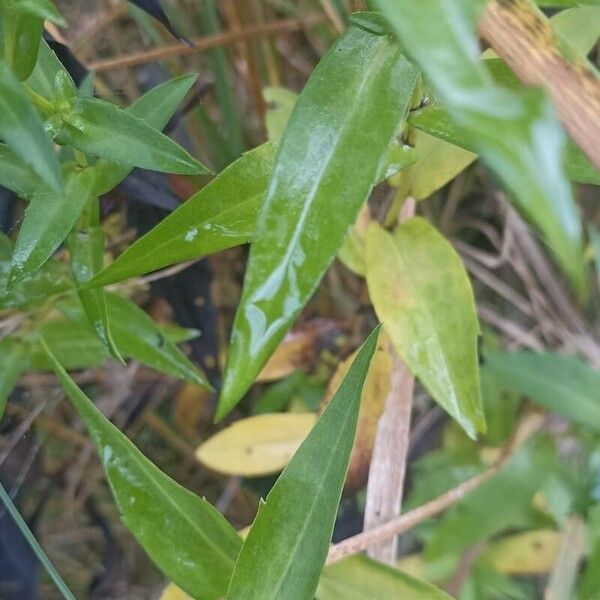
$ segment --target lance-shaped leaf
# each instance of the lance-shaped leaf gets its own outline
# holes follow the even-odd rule
[[[600,431],[600,372],[579,358],[551,353],[522,352],[495,352],[486,354],[485,369],[497,375],[504,387],[526,396],[533,401],[581,425]]]
[[[469,436],[473,437],[485,428],[480,392],[477,352],[477,338],[479,331],[472,288],[462,262],[450,244],[425,219],[413,218],[399,226],[392,236],[376,224],[370,224],[366,238],[366,262],[369,293],[377,313],[397,352],[437,402],[460,423]]]
[[[212,389],[205,376],[162,331],[147,313],[130,300],[114,294],[107,294],[108,312],[111,324],[111,332],[117,347],[122,354],[128,357],[133,358],[161,372],[190,381],[207,388]]]
[[[25,83],[35,92],[44,98],[54,103],[59,100],[57,93],[60,91],[63,93],[67,90],[69,96],[74,97],[77,93],[77,88],[71,76],[64,67],[54,51],[50,47],[42,38],[35,68]],[[57,81],[61,82],[61,88],[59,89],[56,85]]]
[[[582,253],[582,230],[579,216],[571,188],[562,168],[562,160],[565,137],[549,100],[541,90],[533,89],[514,90],[497,85],[480,59],[475,29],[478,16],[486,4],[480,0],[422,0],[416,4],[413,0],[374,0],[374,4],[389,20],[404,45],[421,68],[453,119],[468,135],[476,151],[507,187],[517,205],[542,231],[557,260],[579,294],[584,294],[587,288],[587,279]]]
[[[139,118],[107,102],[97,99],[79,98],[75,103],[73,112],[62,116],[65,124],[58,137],[62,144],[70,145],[91,155],[114,162],[161,172],[190,175],[208,174],[211,171],[200,163],[178,144]]]
[[[21,375],[28,366],[28,359],[25,345],[22,342],[6,337],[0,340],[0,421],[2,418],[8,397]]]
[[[22,198],[31,199],[35,193],[43,184],[41,180],[35,173],[31,167],[27,164],[12,150],[6,145],[0,143],[0,185],[9,189]]]
[[[190,44],[176,33],[161,5],[159,0],[129,0],[131,3],[147,13],[157,20],[175,37],[181,41]]]
[[[148,233],[138,240],[92,281],[94,285],[104,285],[140,275],[175,263],[205,255],[248,242],[254,233],[257,217],[273,166],[277,147],[275,143],[269,142],[245,154],[222,172],[210,183],[184,203]]]
[[[186,75],[174,78],[151,89],[125,109],[126,112],[140,119],[149,126],[157,130],[162,131],[174,114],[196,79],[196,75]],[[133,167],[126,164],[117,164],[108,160],[101,159],[94,165],[98,173],[96,186],[98,195],[102,195],[110,191],[127,176]]]
[[[87,168],[80,171],[72,171],[66,182],[64,194],[58,194],[52,191],[41,191],[34,195],[26,210],[25,215],[14,250],[9,284],[13,284],[45,263],[66,238],[80,216],[84,208],[93,196],[95,176],[93,168]]]
[[[224,595],[241,541],[235,530],[211,504],[181,486],[165,474],[144,456],[93,404],[69,376],[47,347],[46,352],[55,372],[93,439],[123,521],[161,571],[197,600],[216,600]]]
[[[46,133],[41,119],[31,103],[23,87],[4,62],[0,61],[0,136],[16,154],[38,174],[52,190],[58,193],[62,191],[63,185],[58,163],[53,147]]]
[[[48,20],[62,26],[67,26],[65,21],[50,0],[23,0],[14,2],[5,2],[3,8],[3,23],[4,53],[5,59],[15,74],[21,81],[28,78],[35,66],[44,28],[44,20]]]
[[[416,69],[403,56],[391,36],[377,35],[353,25],[327,53],[314,71],[296,104],[282,140],[276,163],[259,217],[246,273],[242,298],[236,314],[217,418],[222,418],[239,401],[314,291],[342,243],[382,169],[388,149],[408,110],[418,76]]]
[[[356,555],[329,566],[324,569],[318,588],[317,595],[318,600],[387,600],[451,600],[450,596],[429,583],[421,581],[398,570],[371,559],[363,555]]]
[[[114,357],[122,361],[121,355],[112,338],[105,291],[101,288],[91,289],[82,289],[81,286],[90,280],[93,276],[101,271],[104,265],[104,236],[100,227],[98,199],[94,199],[81,219],[82,223],[71,234],[68,239],[71,268],[75,282],[79,286],[78,294],[89,321],[101,342],[105,345]]]
[[[311,600],[314,596],[321,571],[325,563],[355,434],[362,387],[376,346],[379,329],[375,329],[364,343],[347,375],[317,423],[302,444],[267,496],[266,503],[262,504],[238,558],[227,595],[227,600]]]

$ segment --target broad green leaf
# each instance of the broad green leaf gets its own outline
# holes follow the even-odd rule
[[[320,580],[316,596],[320,600],[451,600],[450,596],[429,583],[421,581],[400,571],[362,555],[355,555],[325,568]]]
[[[43,184],[32,168],[21,159],[17,154],[4,144],[0,144],[0,185],[13,191],[17,196],[28,199],[31,199],[35,193]]]
[[[409,124],[428,134],[470,151],[475,151],[475,146],[464,132],[458,129],[451,119],[447,112],[438,106],[433,106],[411,113],[409,117]],[[589,160],[579,147],[569,140],[564,150],[564,161],[565,169],[570,179],[576,183],[600,185],[600,172]],[[490,60],[486,63],[501,63],[507,68],[502,61],[494,61]]]
[[[563,172],[562,161],[565,136],[549,100],[541,90],[531,88],[512,90],[496,84],[479,57],[479,49],[475,31],[476,21],[485,4],[482,0],[422,0],[416,4],[413,0],[373,0],[375,4],[389,20],[405,47],[421,68],[453,119],[466,133],[476,151],[506,186],[516,204],[542,231],[559,264],[569,277],[575,290],[582,296],[587,292],[587,280],[582,253],[582,229],[578,211],[571,188]]]
[[[83,222],[71,234],[68,239],[68,244],[71,268],[75,282],[79,286],[78,293],[85,312],[98,337],[116,359],[123,361],[121,355],[112,338],[105,291],[101,288],[89,289],[81,289],[82,285],[88,282],[93,276],[101,271],[104,265],[104,237],[99,222],[99,209],[98,200],[94,199],[91,205],[82,217]]]
[[[196,79],[196,75],[186,75],[174,78],[151,89],[125,109],[126,112],[138,118],[151,127],[157,130],[162,131],[176,111]],[[97,182],[96,186],[98,195],[106,194],[127,176],[133,167],[126,164],[116,164],[107,160],[102,159],[96,162],[95,167],[98,172]]]
[[[366,238],[366,263],[368,290],[377,314],[398,353],[436,401],[456,420],[471,437],[486,429],[481,401],[477,353],[478,324],[472,288],[462,262],[450,244],[426,220],[416,217],[400,225],[392,236],[376,224],[370,224]]]
[[[65,21],[50,0],[19,0],[21,1],[4,2],[2,18],[4,45],[4,55],[5,59],[18,79],[23,80],[27,79],[36,65],[37,58],[44,27],[44,20],[49,20],[65,27]]]
[[[273,173],[259,216],[247,268],[242,296],[235,318],[223,386],[216,416],[222,419],[241,398],[314,291],[327,268],[335,256],[382,169],[388,150],[408,111],[418,76],[416,69],[403,57],[398,46],[390,36],[379,36],[351,26],[323,58],[311,76],[296,104],[282,140]]]
[[[327,555],[355,434],[362,387],[375,349],[379,332],[379,327],[366,340],[337,392],[310,433],[304,441],[267,496],[266,503],[261,503],[258,513],[237,560],[227,595],[227,600],[312,600]]]
[[[279,473],[288,463],[317,420],[315,413],[277,413],[259,415],[241,419],[203,442],[195,452],[196,458],[205,466],[219,473],[249,477],[255,477]]]
[[[271,174],[277,148],[274,143],[269,142],[245,154],[222,172],[211,182],[179,207],[149,232],[138,240],[93,280],[93,285],[105,285],[143,274],[175,263],[205,255],[248,242],[254,233],[257,215]]]
[[[12,267],[9,281],[11,285],[44,264],[66,238],[92,197],[94,189],[95,173],[92,167],[77,171],[72,171],[66,182],[64,194],[58,194],[52,191],[41,191],[34,195],[26,210],[12,258]]]
[[[25,344],[5,336],[0,342],[0,421],[1,421],[9,395],[22,374],[28,366],[28,361]]]
[[[161,372],[195,383],[208,389],[212,389],[205,376],[198,368],[194,366],[181,350],[171,341],[146,312],[129,300],[114,294],[106,294],[112,335],[118,349],[123,355],[143,363]]]
[[[197,600],[216,600],[224,595],[232,568],[241,543],[236,531],[212,505],[181,486],[161,471],[140,452],[92,403],[69,376],[50,350],[46,350],[55,372],[93,439],[123,521],[162,572]]]
[[[41,119],[31,104],[23,87],[4,62],[0,61],[0,136],[16,154],[38,174],[52,190],[59,194],[63,189],[63,185],[58,163],[53,147],[46,133]]]
[[[34,69],[26,82],[29,87],[35,92],[44,98],[54,103],[58,101],[57,92],[59,91],[56,87],[57,77],[69,88],[73,96],[77,94],[77,89],[72,79],[54,52],[42,38],[36,64]]]
[[[505,387],[526,396],[533,401],[581,425],[600,431],[600,371],[593,368],[587,363],[579,358],[551,353],[521,352],[497,352],[486,354],[485,368],[497,376]]]
[[[58,137],[62,144],[70,145],[88,154],[126,165],[164,172],[189,175],[205,174],[211,172],[196,160],[185,150],[175,142],[139,118],[107,102],[97,99],[79,98],[75,103],[73,111],[63,115],[64,126]]]

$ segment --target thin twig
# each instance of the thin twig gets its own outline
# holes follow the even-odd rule
[[[531,435],[540,429],[544,421],[544,416],[539,413],[530,413],[520,423],[512,439],[506,446],[498,460],[486,470],[436,498],[413,510],[397,517],[371,530],[358,534],[330,547],[326,564],[331,564],[344,558],[364,551],[376,544],[394,537],[411,529],[420,523],[439,514],[452,506],[462,499],[469,493],[494,476],[512,457]]]
[[[221,46],[243,39],[300,31],[307,27],[323,22],[327,17],[322,14],[312,14],[300,19],[289,19],[266,23],[251,27],[238,31],[230,31],[210,36],[206,36],[192,41],[193,47],[179,43],[165,45],[146,51],[119,56],[109,59],[93,62],[87,65],[88,70],[101,71],[138,65],[175,56],[179,56],[202,51]]]

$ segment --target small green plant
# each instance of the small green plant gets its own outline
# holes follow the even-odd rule
[[[571,182],[600,184],[600,173],[564,132],[544,91],[522,86],[501,59],[480,57],[474,28],[485,3],[477,0],[375,0],[372,11],[352,15],[346,31],[322,58],[299,97],[288,96],[289,110],[269,121],[270,140],[239,157],[163,221],[106,266],[98,198],[115,187],[134,167],[184,175],[206,175],[211,171],[161,132],[194,83],[194,76],[177,77],[153,89],[125,109],[94,97],[86,85],[79,89],[41,35],[44,19],[63,26],[65,22],[49,0],[7,0],[1,5],[2,55],[0,66],[0,183],[28,202],[16,239],[0,238],[0,326],[0,415],[18,378],[27,370],[53,370],[93,438],[123,521],[163,573],[196,600],[380,598],[447,599],[435,586],[368,558],[356,556],[325,567],[359,418],[361,394],[381,334],[378,328],[365,341],[322,414],[268,494],[245,541],[210,503],[180,486],[151,463],[93,404],[66,372],[102,364],[108,358],[136,360],[166,374],[212,389],[206,377],[177,346],[195,332],[159,326],[118,287],[108,292],[106,286],[242,244],[251,243],[243,291],[234,322],[215,419],[223,420],[245,395],[318,286],[335,256],[366,280],[369,296],[394,353],[456,424],[445,450],[418,465],[422,476],[407,502],[413,507],[429,501],[448,484],[485,471],[485,463],[469,440],[484,435],[492,446],[506,441],[516,419],[500,390],[507,386],[597,434],[600,429],[599,373],[583,361],[550,353],[490,353],[481,378],[477,345],[480,332],[471,284],[459,255],[437,229],[422,217],[406,218],[407,197],[425,197],[451,179],[479,155],[547,245],[575,295],[584,303],[591,293],[583,227]],[[440,561],[449,546],[457,555],[506,526],[528,523],[525,509],[540,484],[540,465],[558,473],[557,458],[537,437],[496,477],[471,494],[461,517],[450,515],[432,535],[427,551]],[[374,186],[387,179],[396,186],[396,198],[384,215],[363,228],[353,227]],[[426,148],[445,157],[448,174],[428,171]],[[508,502],[511,509],[486,519],[481,505]],[[560,371],[568,381],[573,400],[566,403],[555,376]],[[483,406],[481,388],[489,390],[490,406]],[[69,261],[54,254],[64,243]],[[600,557],[597,539],[589,564]],[[571,512],[588,516],[588,504]],[[594,572],[582,584],[593,589]],[[590,440],[589,462],[597,460]]]

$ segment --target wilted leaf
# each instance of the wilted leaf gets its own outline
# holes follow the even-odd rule
[[[355,433],[362,387],[377,342],[378,328],[367,339],[336,394],[269,493],[266,502],[262,504],[238,558],[227,595],[228,600],[312,600],[320,574],[326,559]]]
[[[399,226],[392,236],[373,223],[367,232],[366,245],[367,280],[370,295],[377,313],[396,350],[413,374],[418,377],[436,401],[456,419],[471,437],[486,428],[481,404],[477,352],[477,337],[479,330],[472,288],[462,262],[450,244],[426,221],[420,218],[413,218]]]
[[[288,463],[317,420],[317,416],[312,413],[280,413],[259,415],[240,420],[203,442],[196,452],[196,457],[204,466],[221,473],[246,477],[256,477],[280,472]]]
[[[412,577],[398,570],[371,559],[363,555],[356,555],[329,566],[324,569],[317,592],[318,600],[451,600],[451,597],[431,584]]]
[[[63,192],[63,184],[58,162],[52,145],[46,133],[41,119],[31,104],[21,84],[15,77],[5,63],[0,60],[0,136],[17,155],[36,172],[49,187],[57,193]]]
[[[123,521],[161,571],[179,586],[198,600],[216,600],[224,594],[241,541],[236,532],[220,513],[206,501],[182,487],[157,468],[102,414],[76,385],[47,347],[47,354],[58,377],[93,439]]]
[[[595,369],[580,358],[550,353],[521,352],[495,352],[486,354],[486,364],[485,368],[497,376],[505,387],[526,396],[535,402],[585,427],[600,430],[600,370]]]
[[[209,184],[193,196],[125,251],[120,257],[93,280],[93,285],[103,285],[136,276],[179,262],[245,243],[250,240],[254,232],[256,219],[272,168],[276,147],[272,142],[248,152],[221,173]]]
[[[52,255],[66,238],[80,216],[84,208],[93,197],[95,174],[93,168],[87,168],[80,171],[72,171],[68,177],[63,195],[50,191],[40,191],[36,193],[27,207],[13,254],[10,281],[11,285],[42,266]]]
[[[398,46],[390,37],[375,35],[357,27],[351,27],[325,55],[311,76],[297,102],[285,132],[266,196],[261,209],[247,267],[242,298],[237,310],[216,418],[223,418],[245,393],[316,288],[325,271],[335,256],[382,169],[386,154],[408,110],[417,78],[417,71],[402,55]]]
[[[496,85],[480,58],[475,26],[485,4],[479,0],[422,0],[416,4],[413,0],[373,0],[375,4],[388,19],[410,54],[420,67],[455,122],[465,131],[475,150],[504,183],[520,210],[539,227],[562,269],[567,273],[576,291],[582,296],[587,290],[587,281],[582,254],[582,230],[578,209],[562,167],[562,156],[566,138],[556,117],[550,101],[541,90],[530,88],[517,90]]]
[[[171,139],[129,112],[125,111],[110,103],[97,99],[79,98],[75,103],[73,112],[63,116],[65,124],[58,137],[62,144],[69,145],[89,154],[109,161],[162,172],[193,175],[210,173],[210,170],[197,161],[185,150]]]
[[[346,491],[352,491],[360,489],[366,485],[368,478],[370,462],[376,436],[378,423],[385,407],[386,399],[389,393],[392,361],[388,348],[389,341],[387,335],[382,330],[377,344],[362,391],[357,428],[345,486]],[[322,404],[326,407],[348,372],[357,353],[353,353],[349,358],[339,364],[327,388]]]

